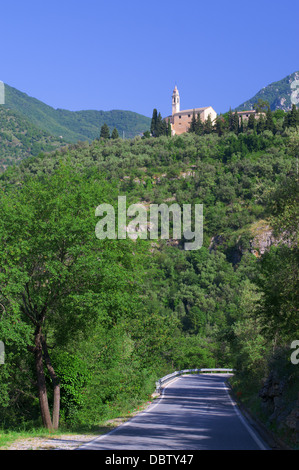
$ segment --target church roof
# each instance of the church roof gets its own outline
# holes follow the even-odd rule
[[[180,111],[175,113],[176,114],[191,113],[195,112],[196,113],[201,112],[210,107],[211,106],[206,106],[208,107],[195,108],[183,110]]]

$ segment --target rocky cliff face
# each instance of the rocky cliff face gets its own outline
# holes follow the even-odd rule
[[[274,237],[273,231],[269,224],[268,225],[265,221],[261,221],[253,227],[252,232],[252,238],[250,243],[251,245],[250,251],[257,256],[261,256],[273,245],[277,245],[279,241],[278,239]]]
[[[244,243],[244,238],[240,235],[235,244],[234,247],[229,249],[229,259],[234,265],[239,263],[244,253],[248,251],[258,257],[262,256],[272,245],[276,246],[281,240],[274,236],[273,230],[267,222],[263,220],[261,220],[252,225],[245,238],[249,239],[249,243]],[[210,239],[209,251],[217,250],[221,246],[225,246],[227,242],[226,238],[222,235],[216,235]]]
[[[265,380],[263,385],[259,393],[259,395],[262,400],[263,408],[265,413],[268,417],[268,424],[273,426],[273,423],[279,432],[287,437],[291,443],[295,445],[299,444],[299,392],[296,399],[290,399],[289,394],[289,389],[294,378],[294,374],[287,374],[281,378],[277,371],[271,371],[269,375]]]
[[[299,80],[299,71],[298,71],[291,74],[279,81],[274,82],[263,88],[252,98],[245,102],[240,105],[236,110],[240,111],[253,109],[254,104],[260,99],[268,101],[272,111],[279,109],[286,111],[290,110],[294,101],[298,108],[299,102],[298,96],[299,92],[299,83],[296,82]]]

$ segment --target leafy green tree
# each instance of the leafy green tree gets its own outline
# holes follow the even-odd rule
[[[299,181],[297,173],[296,174],[293,168],[293,174],[287,176],[283,178],[277,188],[269,195],[268,210],[269,218],[271,225],[274,229],[276,237],[297,246],[298,242],[299,212],[298,210],[299,204]]]
[[[273,248],[263,256],[260,268],[260,276],[257,282],[263,294],[261,301],[261,305],[258,313],[262,323],[262,329],[263,333],[272,343],[274,347],[276,347],[292,340],[299,332],[298,306],[299,305],[298,284],[299,274],[298,270],[299,262],[299,253],[296,247],[284,246]]]
[[[298,287],[299,273],[298,228],[299,224],[298,203],[298,175],[290,175],[283,179],[277,189],[270,194],[268,206],[270,213],[269,219],[275,235],[280,242],[262,257],[260,265],[261,271],[258,283],[263,293],[260,314],[263,322],[264,330],[268,337],[271,337],[275,345],[287,340],[299,331],[298,307],[299,303]]]
[[[62,343],[66,345],[69,340],[73,341],[78,333],[83,334],[97,321],[103,321],[108,325],[116,320],[121,311],[129,311],[133,296],[130,292],[130,273],[125,274],[125,260],[126,256],[122,252],[126,245],[121,246],[113,240],[98,240],[95,236],[95,206],[99,203],[112,201],[113,189],[96,175],[87,178],[63,167],[51,176],[29,179],[15,191],[9,191],[1,195],[0,214],[0,265],[1,281],[0,300],[11,323],[18,321],[18,328],[31,332],[27,348],[33,354],[41,414],[44,427],[57,429],[59,422],[60,398],[60,381],[51,359],[51,346]],[[53,389],[53,416],[51,419],[46,380],[46,370],[50,377]],[[122,257],[122,265],[118,264]]]
[[[0,367],[0,420],[6,421],[9,411],[14,423],[36,418],[36,391],[31,384],[37,377],[33,350],[36,327],[26,313],[22,293],[33,319],[40,314],[47,298],[49,303],[41,333],[46,342],[42,354],[49,406],[53,410],[54,395],[53,383],[46,367],[51,363],[59,382],[61,394],[61,416],[64,421],[97,424],[113,405],[125,405],[151,387],[153,377],[159,378],[177,367],[207,364],[224,366],[231,362],[247,374],[262,367],[263,357],[271,348],[274,335],[280,342],[280,330],[287,339],[289,325],[295,330],[296,259],[293,252],[286,251],[257,258],[251,254],[253,231],[266,217],[280,238],[294,242],[298,221],[296,191],[296,158],[298,146],[296,127],[274,135],[268,131],[258,134],[253,131],[233,134],[225,124],[223,136],[216,131],[206,136],[201,122],[201,131],[171,138],[140,139],[83,143],[28,160],[0,175],[0,272],[1,284],[0,313],[0,339],[5,340],[8,363]],[[183,251],[183,241],[164,242],[99,240],[93,246],[86,232],[94,234],[94,208],[88,216],[87,207],[117,199],[116,189],[98,175],[107,175],[107,180],[117,180],[118,190],[126,194],[130,204],[139,201],[190,203],[204,203],[204,247],[193,252]],[[75,171],[57,173],[58,161],[69,164]],[[260,278],[259,290],[252,282],[256,277]],[[274,297],[275,289],[281,302],[279,307]],[[269,195],[273,206],[266,208]],[[82,228],[92,220],[87,232]],[[142,247],[146,255],[139,256]],[[30,300],[26,289],[28,283]]]
[[[264,99],[259,98],[257,102],[253,106],[257,113],[265,113],[270,107],[269,102],[266,100],[262,100]]]
[[[257,311],[262,294],[258,289],[256,285],[247,278],[242,282],[238,291],[238,313],[230,332],[231,336],[230,341],[230,348],[231,360],[237,371],[237,375],[243,375],[243,381],[252,380],[252,376],[257,377],[264,369],[265,356],[268,351],[268,347],[262,332],[262,324],[260,320],[257,316]]]

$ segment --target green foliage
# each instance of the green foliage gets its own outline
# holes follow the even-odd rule
[[[66,421],[73,419],[77,411],[82,408],[84,401],[86,390],[86,386],[90,383],[92,376],[91,372],[88,367],[88,364],[81,358],[76,355],[63,350],[56,353],[54,351],[53,360],[53,365],[56,371],[60,381],[61,393],[61,408],[60,412],[63,420]]]
[[[299,255],[297,247],[290,248],[285,245],[277,248],[273,248],[263,256],[261,267],[261,274],[258,282],[263,293],[263,298],[261,303],[260,314],[262,321],[264,334],[276,342],[280,342],[290,341],[298,334],[299,330],[298,308],[299,302],[298,292],[299,276],[298,268],[299,264]]]
[[[255,109],[257,113],[264,113],[270,110],[270,106],[268,101],[260,98],[259,97],[257,101],[254,105],[254,109]]]
[[[17,403],[11,422],[37,419],[38,407],[33,382],[35,378],[34,361],[26,346],[33,346],[34,324],[46,303],[48,307],[43,326],[52,361],[61,383],[61,413],[65,424],[97,424],[104,418],[114,416],[153,392],[155,380],[173,370],[184,368],[232,366],[238,368],[240,380],[259,381],[266,368],[273,346],[274,335],[277,344],[288,340],[297,327],[296,303],[298,255],[294,247],[280,246],[258,258],[252,252],[252,226],[264,218],[280,234],[287,232],[296,241],[297,202],[296,165],[298,134],[294,128],[256,131],[245,126],[230,131],[228,125],[236,124],[233,113],[222,117],[214,131],[205,134],[203,122],[200,133],[190,132],[180,136],[138,137],[131,140],[115,139],[100,139],[71,146],[66,149],[28,159],[0,176],[0,255],[1,307],[3,311],[0,332],[7,346],[8,362],[0,370],[2,380],[0,416],[7,421],[9,407]],[[127,205],[135,202],[193,204],[204,203],[204,243],[200,250],[188,252],[183,249],[183,241],[121,240],[97,240],[94,235],[96,206],[109,201],[116,209],[117,195],[127,195]],[[267,118],[276,124],[283,117],[272,114]],[[50,404],[54,401],[52,391],[48,388]],[[52,379],[47,375],[48,387]]]
[[[216,347],[214,344],[211,344],[205,340],[200,336],[193,335],[195,336],[186,336],[179,338],[174,345],[173,356],[173,362],[175,370],[198,368],[199,363],[201,368],[211,368],[216,367],[215,353]]]
[[[116,128],[114,128],[112,132],[111,137],[112,139],[116,139],[120,137],[119,136],[118,132]]]
[[[162,116],[160,112],[158,114],[157,109],[154,109],[153,111],[150,129],[152,137],[159,137],[164,135],[169,136],[171,132],[169,126],[170,123],[166,124],[166,121],[162,119]]]
[[[291,110],[287,113],[286,113],[284,121],[284,127],[291,127],[295,128],[299,126],[299,110],[297,109],[295,104],[293,104]]]
[[[1,198],[1,224],[0,228],[1,246],[1,303],[7,316],[8,323],[20,322],[11,339],[9,328],[1,328],[2,337],[5,344],[11,342],[16,343],[19,350],[25,346],[36,355],[40,335],[42,335],[42,346],[47,345],[48,350],[53,343],[65,348],[68,343],[85,334],[96,324],[103,322],[108,327],[121,318],[129,318],[138,296],[134,288],[134,272],[135,260],[126,240],[123,244],[97,240],[94,233],[95,221],[95,209],[97,202],[113,202],[113,188],[97,176],[93,178],[73,173],[68,169],[63,167],[54,175],[38,179],[30,178],[15,191],[7,191]],[[21,333],[29,331],[31,336],[19,337],[17,333],[19,328]]]
[[[30,121],[12,110],[8,110],[1,106],[0,109],[0,170],[3,171],[9,166],[17,164],[22,160],[29,157],[38,155],[42,152],[49,152],[62,147],[67,143],[61,138],[53,137],[53,136],[30,123]]]

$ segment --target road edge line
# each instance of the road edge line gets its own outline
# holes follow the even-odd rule
[[[152,404],[147,407],[147,408],[136,415],[129,418],[126,422],[122,423],[107,433],[104,434],[99,436],[92,440],[86,443],[75,449],[78,450],[84,450],[94,443],[99,441],[112,434],[118,430],[119,429],[127,425],[133,420],[137,417],[150,411],[154,408],[161,402],[164,397],[164,392],[167,387],[172,383],[180,378],[181,377],[177,377],[172,380],[163,386],[162,393],[160,397],[157,401],[157,403]]]
[[[234,410],[242,423],[261,450],[269,450],[259,437],[258,438],[257,434],[252,428],[246,421],[245,417],[244,417],[239,409],[237,404],[232,398],[229,392],[229,387],[228,387],[226,382],[223,382],[224,389],[225,389],[234,409]]]

